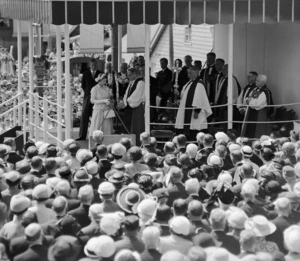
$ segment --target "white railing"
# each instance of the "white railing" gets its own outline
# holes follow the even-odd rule
[[[32,108],[29,104],[28,108],[32,111],[33,115],[33,120],[28,122],[30,127],[29,129],[33,129],[33,135],[37,139],[43,139],[46,143],[50,139],[55,140],[58,146],[62,146],[63,141],[62,132],[62,128],[65,128],[65,124],[62,121],[62,112],[66,108],[56,103],[49,100],[44,96],[42,97],[37,93],[27,92],[33,101]],[[56,106],[57,110],[57,117],[56,119],[48,115],[49,111],[49,105]],[[55,133],[55,124],[56,126],[56,136]],[[41,134],[42,132],[42,138]],[[41,121],[42,118],[42,123]]]
[[[0,107],[6,104],[10,104],[13,100],[13,107],[4,112],[5,113],[0,114],[0,119],[10,118],[12,112],[13,116],[13,126],[15,126],[17,125],[22,127],[23,131],[23,141],[25,145],[26,139],[26,135],[27,129],[26,122],[26,114],[27,104],[29,103],[29,99],[25,100],[18,104],[17,103],[16,105],[18,97],[23,94],[21,93],[12,98],[0,104]],[[18,115],[21,115],[21,117],[18,117],[17,119],[17,112],[20,112]],[[23,114],[24,118],[23,120],[22,117],[22,116]]]
[[[18,124],[20,126],[22,126],[22,117],[19,115],[22,115],[22,113],[18,113],[22,110],[22,107],[21,106],[17,106],[19,98],[22,98],[23,93],[18,93],[18,94],[7,100],[1,103],[0,106],[1,107],[5,105],[11,105],[9,104],[13,103],[12,109],[10,109],[7,111],[1,114],[0,115],[1,118],[11,113],[12,111],[12,117],[11,119],[14,127],[15,126]]]

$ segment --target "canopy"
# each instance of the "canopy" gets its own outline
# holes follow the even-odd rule
[[[31,21],[38,23],[48,23],[56,25],[69,24],[74,25],[81,24],[93,24],[97,23],[104,24],[172,24],[200,24],[205,23],[209,24],[254,23],[300,22],[300,0],[176,0],[104,0],[0,0],[0,17]]]

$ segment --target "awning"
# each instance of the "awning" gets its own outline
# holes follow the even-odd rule
[[[31,21],[38,23],[51,23],[56,25],[69,24],[73,25],[84,24],[93,24],[97,23],[104,24],[166,24],[200,24],[205,23],[209,24],[254,23],[300,22],[300,0],[176,0],[104,0],[4,0],[0,0],[0,17]]]

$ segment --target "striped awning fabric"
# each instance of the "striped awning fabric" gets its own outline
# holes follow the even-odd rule
[[[66,23],[71,25],[100,23],[101,24],[173,24],[200,24],[205,23],[209,24],[254,23],[263,23],[300,22],[300,0],[143,0],[145,1],[137,0],[0,0],[0,17],[31,21],[37,23],[48,23],[56,25],[61,25]]]

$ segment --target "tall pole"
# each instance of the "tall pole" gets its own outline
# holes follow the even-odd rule
[[[171,23],[168,27],[169,31],[169,64],[171,68],[172,69],[174,65],[173,66],[174,60],[174,45],[173,30],[173,26]]]
[[[33,126],[31,125],[33,122],[33,95],[32,95],[34,87],[33,74],[33,27],[32,22],[29,22],[28,25],[29,29],[28,27],[29,48],[28,54],[29,66],[29,92],[30,90],[29,99],[29,132],[32,139],[33,136]]]
[[[62,108],[59,106],[62,106],[62,80],[61,82],[62,76],[62,71],[61,52],[61,30],[60,26],[56,26],[56,44],[57,64],[57,104],[59,105],[57,109],[57,121],[61,123],[62,121]],[[62,141],[62,126],[59,124],[57,124],[57,134],[58,140]],[[56,145],[60,145],[58,141]]]
[[[227,91],[228,101],[228,129],[232,129],[233,125],[232,120],[233,122],[233,24],[231,24],[229,25],[228,38],[228,87]]]
[[[64,105],[65,109],[65,139],[67,139],[71,138],[71,129],[72,118],[71,109],[72,105],[71,100],[71,96],[70,75],[70,51],[69,47],[70,43],[69,36],[69,28],[68,24],[65,24],[64,32],[65,34],[65,101]]]
[[[22,44],[21,25],[21,21],[19,20],[17,20],[17,47],[18,65],[18,93],[20,94],[22,91]],[[20,107],[18,107],[18,125],[21,126],[22,126],[22,106]],[[18,99],[18,103],[19,105],[22,101],[22,96],[19,96]],[[24,111],[24,115],[26,115],[26,111]]]
[[[145,131],[149,133],[150,133],[150,25],[145,24]]]
[[[118,25],[118,70],[116,71],[119,71],[122,63],[122,25]]]
[[[112,24],[111,27],[111,33],[112,31],[111,40],[111,46],[112,66],[112,70],[117,71],[118,71],[118,37],[118,25],[114,24]]]

